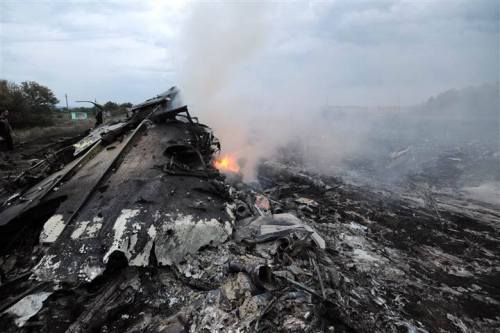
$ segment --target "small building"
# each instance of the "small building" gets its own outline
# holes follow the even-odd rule
[[[71,115],[71,120],[75,121],[82,120],[87,120],[88,118],[88,113],[86,112],[71,111],[70,113]]]

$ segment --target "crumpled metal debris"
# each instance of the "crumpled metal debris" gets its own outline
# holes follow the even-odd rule
[[[163,225],[157,236],[155,252],[159,265],[170,265],[180,263],[188,253],[193,254],[201,248],[207,246],[217,246],[226,241],[232,233],[232,226],[230,222],[221,223],[215,219],[207,220],[196,220],[191,216],[179,216],[172,222],[163,224]]]
[[[53,293],[50,291],[46,292],[39,292],[32,294],[26,296],[6,310],[4,313],[9,314],[14,317],[14,323],[19,327],[23,327],[24,325],[29,319],[37,314],[43,306],[43,302]]]
[[[20,223],[4,223],[13,229],[1,229],[2,247],[0,254],[0,331],[17,332],[16,320],[23,319],[25,329],[43,332],[208,332],[239,331],[342,332],[455,331],[459,330],[494,331],[499,325],[495,266],[499,266],[498,242],[500,221],[494,208],[464,202],[454,197],[433,194],[433,206],[422,205],[417,198],[358,187],[335,178],[319,176],[297,166],[268,161],[259,166],[259,184],[246,184],[238,177],[224,179],[215,171],[208,176],[209,158],[219,147],[209,130],[188,113],[186,108],[173,108],[176,88],[134,107],[135,119],[141,121],[143,128],[129,146],[126,142],[137,127],[132,126],[106,138],[117,141],[92,146],[84,154],[88,160],[75,160],[42,183],[42,189],[34,188],[11,200],[9,207],[15,206],[19,197],[35,199],[29,204],[40,209],[32,211],[25,205],[19,206],[25,228],[19,232]],[[13,305],[23,304],[25,297],[51,292],[28,311],[14,311]],[[75,187],[86,180],[93,179],[90,186]]]
[[[326,244],[323,238],[310,226],[305,224],[295,216],[289,213],[284,213],[267,216],[262,216],[252,220],[240,221],[236,223],[235,239],[242,241],[253,242],[263,242],[284,237],[291,233],[302,233],[309,234],[313,240],[320,249],[325,249]]]
[[[256,195],[255,199],[255,203],[254,205],[260,216],[269,215],[271,210],[271,206],[269,201],[267,197],[263,195]]]

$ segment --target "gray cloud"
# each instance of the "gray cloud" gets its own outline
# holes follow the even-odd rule
[[[271,89],[273,95],[313,99],[323,103],[372,105],[416,103],[443,89],[499,80],[498,1],[381,1],[351,1],[276,3],[265,5],[265,13],[257,17],[265,22],[265,33],[256,49],[230,70],[236,74],[227,79],[226,85],[235,90],[244,88],[247,93],[264,95]],[[69,1],[1,1],[0,59],[1,77],[17,81],[36,80],[52,87],[60,98],[65,92],[76,99],[86,97],[100,100],[139,101],[186,78],[181,66],[191,55],[186,53],[184,36],[192,13],[207,17],[206,35],[210,37],[216,28],[222,36],[225,29],[239,30],[229,24],[221,25],[227,16],[226,4],[141,1]],[[262,22],[256,22],[250,13],[242,15],[235,24],[246,25],[252,34],[252,27],[260,27]],[[224,59],[219,52],[224,46],[224,40],[212,40],[213,52],[204,56]],[[304,86],[310,86],[313,91],[303,92]],[[255,5],[247,3],[236,7]]]
[[[74,100],[85,98],[96,98],[100,101],[112,100],[123,101],[139,101],[146,98],[158,90],[166,89],[173,81],[172,57],[168,44],[174,37],[179,15],[175,7],[155,3],[121,2],[123,1],[88,2],[28,1],[26,2],[1,2],[0,61],[1,77],[15,81],[36,80],[51,87],[60,98],[66,93]]]

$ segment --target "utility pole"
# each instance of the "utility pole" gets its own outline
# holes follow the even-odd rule
[[[68,101],[67,94],[65,94],[66,105],[66,109],[69,110]]]

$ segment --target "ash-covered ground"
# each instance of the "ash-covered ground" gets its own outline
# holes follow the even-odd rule
[[[1,330],[7,332],[229,332],[233,331],[328,332],[495,332],[500,326],[500,256],[499,237],[500,217],[498,206],[452,195],[409,188],[403,193],[349,184],[337,178],[313,174],[296,165],[267,161],[259,165],[258,182],[248,185],[232,177],[221,187],[221,180],[212,180],[218,189],[207,195],[225,198],[230,201],[235,215],[232,236],[219,245],[204,247],[172,266],[153,264],[148,267],[129,266],[119,257],[109,264],[105,272],[91,282],[70,286],[30,280],[32,269],[45,251],[37,242],[41,228],[25,231],[20,241],[1,257],[2,281],[0,288],[2,307]],[[280,225],[279,218],[312,227],[325,242],[324,250],[311,237],[310,232],[284,230],[268,239],[256,239],[255,220],[271,226]]]
[[[171,90],[136,106],[136,115],[122,123],[100,127],[83,139],[79,136],[41,145],[19,147],[15,153],[2,153],[3,197],[1,228],[0,277],[0,332],[415,332],[498,332],[500,326],[500,205],[498,193],[500,151],[489,123],[497,114],[488,109],[472,123],[471,117],[456,119],[452,110],[435,121],[435,110],[426,105],[423,118],[378,116],[364,132],[357,149],[345,154],[340,164],[333,163],[323,141],[313,145],[303,137],[279,148],[272,158],[258,162],[255,180],[244,183],[242,174],[218,172],[209,162],[220,145],[207,126],[192,121],[186,107],[173,109],[167,97],[176,92]],[[335,130],[349,132],[336,113]],[[433,129],[422,119],[433,118]],[[332,114],[322,114],[326,122]],[[441,103],[436,110],[447,110]]]

